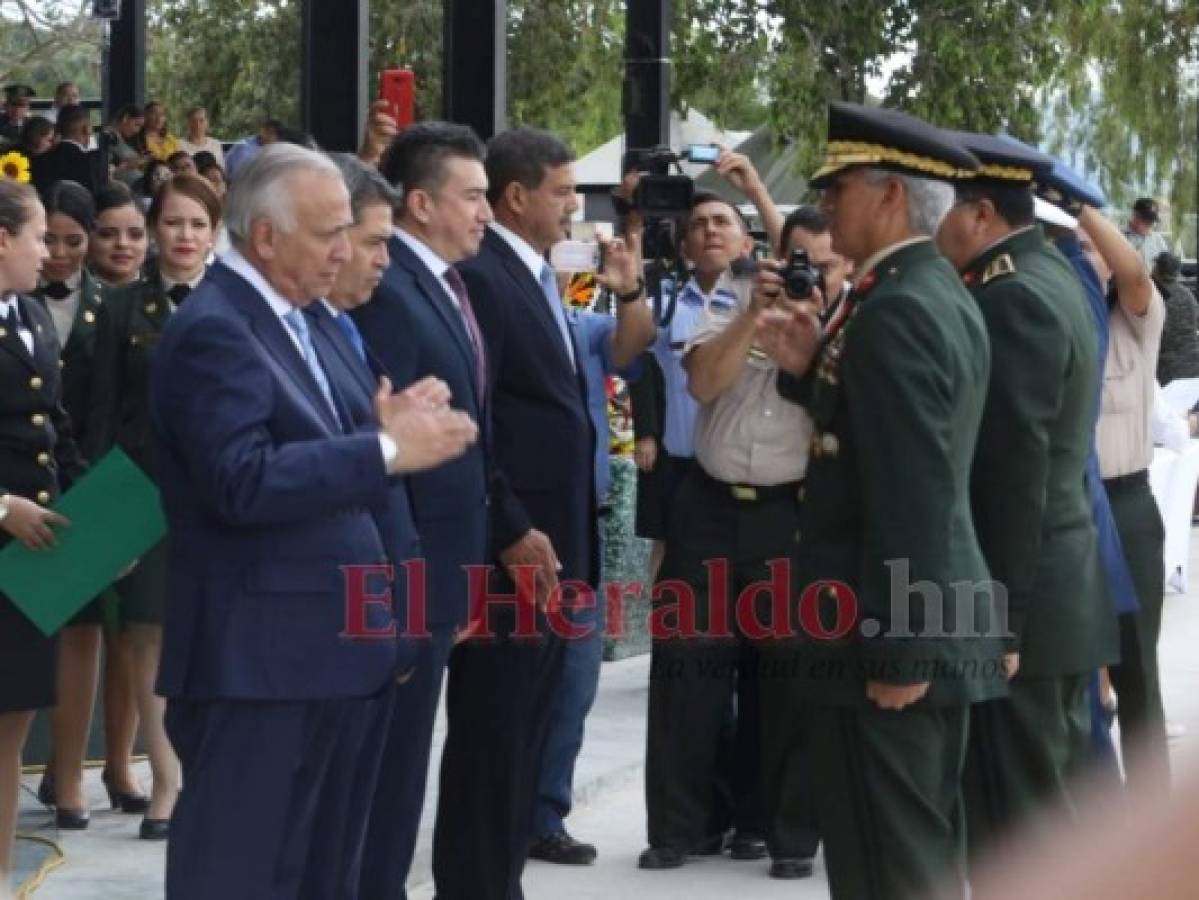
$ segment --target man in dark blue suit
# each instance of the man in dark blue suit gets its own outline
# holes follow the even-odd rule
[[[338,170],[327,158],[292,145],[267,149],[243,170],[226,203],[232,250],[214,267],[167,327],[152,360],[151,413],[160,451],[159,479],[169,528],[171,595],[166,611],[159,691],[168,698],[166,728],[182,764],[185,785],[172,820],[165,887],[169,898],[356,898],[363,836],[389,711],[387,693],[410,653],[394,636],[347,626],[347,612],[366,591],[387,608],[386,575],[360,579],[359,574],[388,562],[389,476],[438,464],[461,453],[475,437],[474,425],[464,413],[415,406],[382,384],[370,408],[353,398],[353,387],[313,335],[301,308],[328,293],[349,253],[350,204]]]
[[[450,723],[442,769],[442,793],[435,838],[434,864],[438,895],[443,900],[521,900],[520,879],[532,840],[532,820],[547,735],[559,717],[566,635],[580,645],[597,635],[572,633],[571,611],[555,608],[595,599],[599,568],[594,468],[596,435],[588,410],[586,349],[576,321],[565,313],[553,271],[543,257],[562,238],[577,205],[572,152],[549,133],[523,128],[497,135],[488,146],[486,170],[496,220],[484,238],[479,253],[459,266],[486,342],[493,403],[488,445],[499,477],[492,477],[491,557],[498,565],[490,586],[494,594],[512,594],[523,570],[534,572],[536,597],[485,605],[475,611],[483,638],[460,644],[451,670],[447,701]],[[609,337],[613,358],[631,362],[655,334],[637,259],[617,241],[609,248],[610,272],[603,279],[619,301],[617,325]],[[571,838],[559,822],[554,841],[559,862],[590,862],[596,850]],[[583,708],[560,722],[581,738]],[[599,672],[581,667],[593,681]],[[535,600],[534,610],[517,608]]]
[[[412,126],[395,139],[381,170],[389,183],[405,187],[397,225],[387,249],[392,260],[370,302],[351,314],[369,348],[398,389],[433,375],[445,383],[462,408],[480,424],[480,441],[459,458],[440,468],[408,478],[411,508],[421,540],[426,569],[426,639],[420,642],[411,677],[394,689],[392,724],[386,746],[367,838],[362,881],[362,900],[396,900],[405,896],[404,887],[413,856],[423,806],[433,727],[443,676],[456,635],[467,622],[469,585],[466,567],[487,563],[488,489],[488,386],[482,342],[471,305],[451,264],[475,253],[489,218],[482,144],[468,127],[432,122]],[[451,859],[454,866],[471,867],[473,852]]]

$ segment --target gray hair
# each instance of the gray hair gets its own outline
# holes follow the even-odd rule
[[[360,224],[364,209],[371,206],[386,205],[395,213],[400,207],[400,193],[387,182],[377,169],[364,163],[354,155],[347,153],[330,153],[329,157],[339,170],[349,193],[354,224]]]
[[[867,168],[863,174],[868,183],[878,184],[889,178],[897,178],[904,185],[910,231],[915,234],[931,236],[936,234],[941,222],[953,206],[955,197],[954,188],[947,182],[876,168]]]
[[[305,172],[341,179],[339,169],[325,155],[296,145],[280,143],[266,146],[251,160],[239,169],[229,188],[225,203],[226,224],[232,246],[240,249],[246,246],[254,222],[264,218],[269,219],[283,232],[292,232],[296,226],[293,199],[294,193],[289,181],[294,174]]]

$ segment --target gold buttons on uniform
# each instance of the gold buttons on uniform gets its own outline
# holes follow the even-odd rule
[[[34,426],[40,427],[44,426],[45,422],[45,418],[44,414],[36,413],[31,416],[31,421]]]
[[[3,338],[7,336],[7,331],[4,327],[0,327],[0,338]]]
[[[40,491],[36,497],[38,504],[45,505],[49,503],[51,499],[51,495],[46,491]]]
[[[152,315],[156,313],[158,308],[157,303],[151,302],[145,305],[144,309],[147,314]]]
[[[84,312],[84,321],[90,324],[95,322],[96,317],[94,312],[90,310]]]
[[[49,466],[51,457],[47,452],[42,452],[38,454],[36,459],[39,465],[45,466]]]
[[[821,447],[823,454],[835,459],[839,452],[839,441],[835,434],[825,433],[821,439]]]
[[[29,383],[30,388],[34,390],[40,390],[43,385],[43,380],[40,376],[36,376],[31,377]]]

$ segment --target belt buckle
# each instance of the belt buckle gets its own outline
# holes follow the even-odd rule
[[[742,501],[756,501],[758,498],[758,493],[755,487],[743,485],[730,485],[731,495],[737,500]]]

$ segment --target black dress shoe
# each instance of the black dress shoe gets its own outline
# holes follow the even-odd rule
[[[766,842],[760,837],[749,835],[735,834],[730,844],[730,856],[733,860],[746,861],[763,859],[767,854]]]
[[[687,854],[678,849],[666,847],[651,847],[641,853],[638,864],[639,868],[650,870],[659,870],[679,868],[685,864]]]
[[[87,829],[90,822],[90,812],[86,809],[69,809],[56,807],[55,817],[56,827],[60,830],[69,830],[78,831]]]
[[[809,858],[801,858],[781,857],[773,860],[769,872],[770,878],[791,880],[806,878],[811,876],[813,872],[813,860]]]
[[[102,781],[108,794],[112,808],[117,809],[126,814],[145,814],[149,808],[149,799],[145,796],[121,791],[115,787],[110,778],[109,771],[105,768],[102,773]]]
[[[591,865],[597,857],[597,850],[593,845],[577,841],[565,831],[539,837],[533,841],[529,851],[530,858],[561,865]]]
[[[169,819],[158,819],[144,818],[139,829],[139,838],[143,840],[156,841],[160,841],[167,840],[169,836]]]

